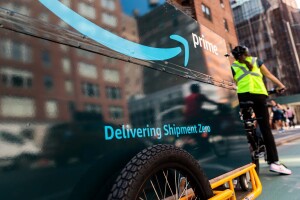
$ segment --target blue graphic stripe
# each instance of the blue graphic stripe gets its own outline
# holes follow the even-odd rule
[[[174,57],[181,53],[182,49],[180,47],[168,48],[156,48],[143,45],[129,41],[114,34],[100,27],[88,20],[78,14],[63,4],[58,0],[39,0],[41,3],[69,25],[78,31],[82,34],[107,47],[118,52],[128,56],[144,60],[166,60]],[[185,49],[185,59],[184,63],[186,67],[188,61],[189,55],[189,50],[187,41],[183,38],[177,35],[172,35],[170,38],[180,42],[184,45]]]
[[[188,43],[186,39],[178,35],[171,35],[170,38],[177,41],[182,43],[184,45],[185,51],[185,55],[184,66],[187,66],[189,57],[189,47]]]

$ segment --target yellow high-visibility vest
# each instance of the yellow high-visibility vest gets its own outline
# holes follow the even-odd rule
[[[234,79],[237,84],[237,93],[244,93],[248,92],[254,94],[263,94],[268,95],[265,85],[263,81],[263,76],[257,64],[257,58],[255,57],[247,57],[246,60],[251,63],[252,63],[253,67],[252,72],[251,70],[250,72],[246,65],[235,60],[231,66],[234,72],[235,72]]]

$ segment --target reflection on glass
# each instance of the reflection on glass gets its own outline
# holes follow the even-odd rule
[[[232,168],[244,161],[243,154],[237,155],[227,147],[229,138],[240,133],[239,129],[233,129],[238,119],[230,117],[235,111],[237,99],[230,90],[212,85],[190,80],[185,75],[192,73],[217,74],[226,78],[225,70],[218,67],[223,60],[212,56],[210,63],[205,59],[211,53],[199,48],[194,48],[192,33],[212,41],[220,42],[220,54],[226,46],[218,37],[197,24],[183,13],[163,1],[138,1],[99,0],[98,3],[63,0],[61,2],[96,24],[117,35],[134,42],[155,48],[172,48],[181,45],[170,39],[170,35],[178,34],[187,39],[190,44],[189,66],[183,68],[184,52],[166,62],[158,61],[143,62],[125,57],[116,58],[119,54],[82,36],[77,33],[73,35],[69,31],[76,32],[71,27],[67,26],[68,31],[60,28],[55,29],[46,22],[60,24],[61,20],[35,1],[23,3],[28,9],[35,8],[44,26],[39,27],[45,32],[38,32],[40,39],[1,28],[0,50],[0,132],[5,134],[0,137],[0,169],[1,165],[2,147],[5,143],[9,151],[3,155],[12,158],[7,165],[12,170],[26,171],[25,178],[32,181],[28,187],[28,199],[40,199],[57,190],[56,181],[44,183],[40,181],[52,178],[59,181],[68,191],[65,196],[70,193],[86,171],[97,162],[101,163],[98,173],[110,174],[111,166],[103,164],[115,159],[125,163],[113,165],[117,168],[127,162],[127,156],[131,158],[140,150],[151,145],[161,143],[173,144],[189,151],[197,160],[209,155],[213,156],[212,165],[218,163]],[[141,137],[131,131],[132,137],[119,139],[115,137],[109,140],[105,139],[104,126],[121,131],[142,129],[157,130],[157,134]],[[206,127],[194,134],[166,134],[164,127],[174,131],[181,127],[196,127],[199,131],[199,124]],[[217,156],[233,155],[241,161],[227,164]],[[211,176],[219,175],[223,170],[207,167]],[[43,40],[43,36],[57,41],[56,36],[66,43],[60,44]],[[22,199],[22,192],[6,192],[9,197],[4,199],[13,199],[10,195],[16,195]],[[191,93],[190,86],[199,84],[198,90]],[[139,16],[133,16],[132,11],[139,9]],[[11,181],[18,189],[22,184]],[[100,49],[101,53],[92,52],[93,48]],[[40,193],[32,187],[42,188]],[[9,143],[9,139],[16,141]],[[84,44],[91,48],[85,48]],[[36,177],[37,173],[42,177]]]

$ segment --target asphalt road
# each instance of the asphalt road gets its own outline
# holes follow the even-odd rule
[[[269,171],[269,166],[261,159],[260,174],[260,179],[262,183],[263,187],[263,191],[258,200],[270,200],[268,199],[277,200],[300,200],[300,127],[295,129],[288,130],[283,133],[278,133],[274,132],[275,134],[276,143],[279,145],[278,149],[280,161],[282,162],[292,170],[293,174],[288,176],[286,175],[278,175],[275,173]]]

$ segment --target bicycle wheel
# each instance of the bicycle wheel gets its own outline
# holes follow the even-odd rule
[[[145,149],[139,153],[125,166],[112,188],[111,193],[108,198],[110,200],[129,200],[164,199],[169,198],[178,200],[178,199],[189,196],[194,196],[189,199],[207,199],[213,196],[213,195],[210,185],[199,164],[192,156],[182,149],[175,147],[172,145],[155,145],[146,149]]]
[[[252,137],[256,134],[255,130],[254,129],[252,133],[247,133],[247,137],[249,146],[250,153],[252,161],[256,166],[255,171],[256,169],[257,174],[259,174],[259,159],[256,154],[258,153],[256,153],[258,150],[258,143],[257,138]]]

